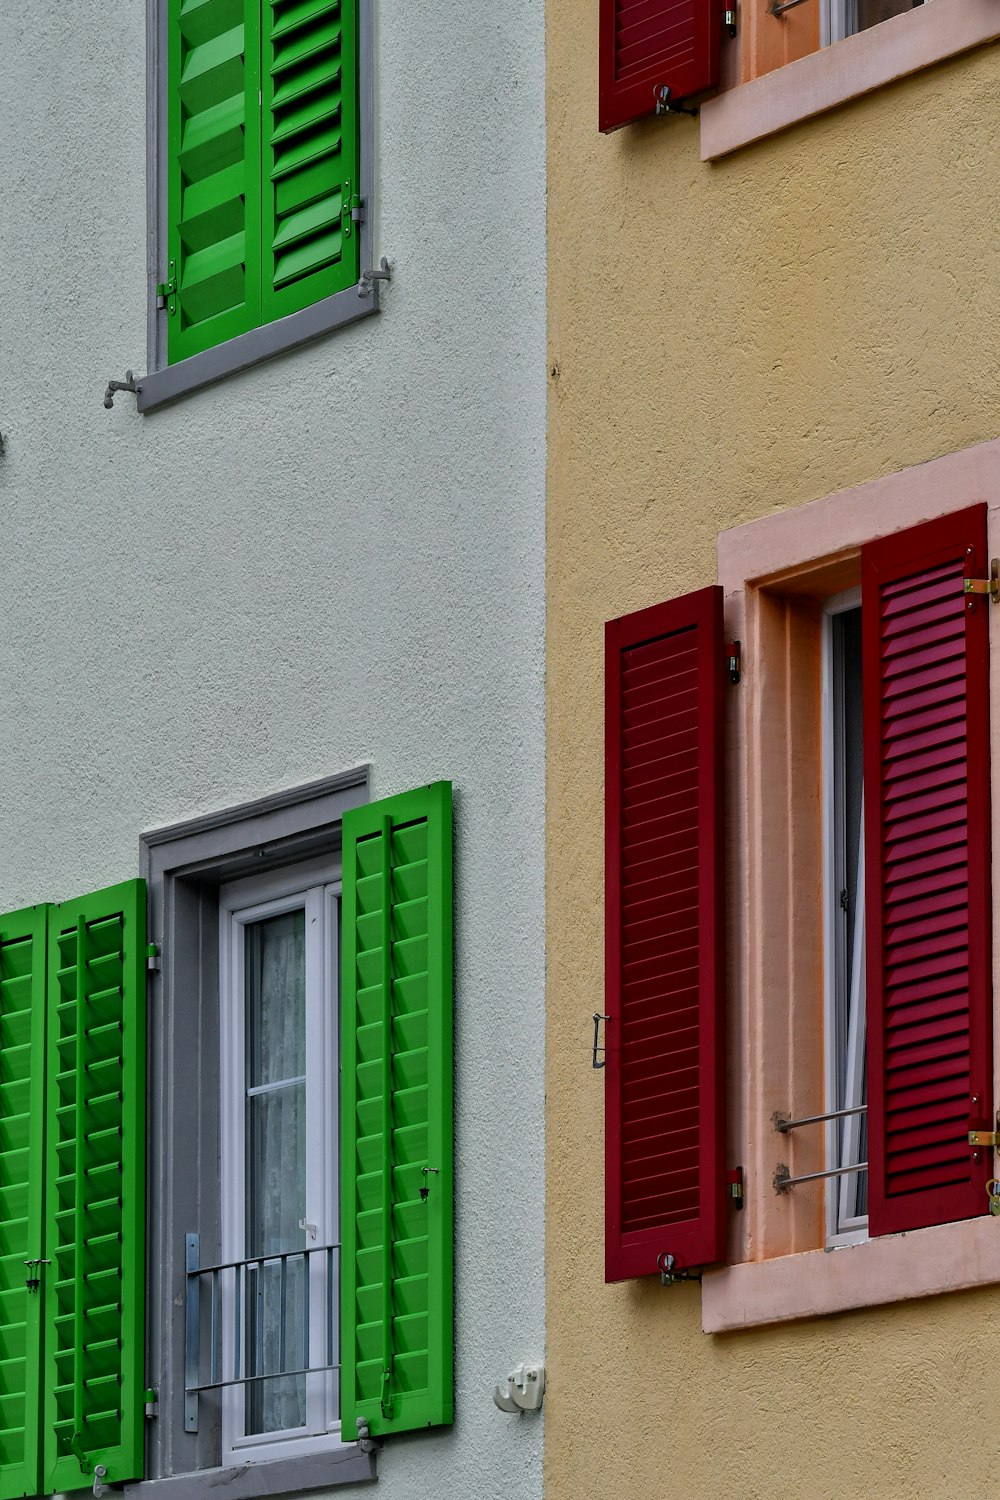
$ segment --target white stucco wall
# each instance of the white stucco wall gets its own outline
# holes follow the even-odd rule
[[[370,760],[376,796],[445,776],[457,787],[457,1416],[454,1429],[391,1441],[380,1460],[380,1497],[540,1495],[541,1421],[501,1415],[490,1400],[493,1380],[544,1348],[542,1264],[544,409],[545,405],[543,11],[529,0],[495,6],[377,4],[377,247],[396,267],[379,316],[144,418],[127,395],[102,408],[107,378],[145,369],[145,5],[40,0],[5,14],[0,52],[0,428],[8,450],[0,462],[0,909],[70,896],[138,873],[139,831]]]

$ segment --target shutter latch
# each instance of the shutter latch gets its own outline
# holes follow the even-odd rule
[[[168,268],[168,276],[167,281],[156,284],[156,304],[157,310],[167,310],[170,315],[175,315],[177,308],[177,292],[176,261],[170,260]]]
[[[652,89],[652,95],[657,103],[657,114],[663,117],[670,114],[697,114],[697,110],[686,110],[683,104],[675,104],[670,96],[670,84],[653,84]]]
[[[992,603],[996,604],[1000,603],[1000,559],[994,557],[991,562],[991,570],[989,579],[964,579],[964,595],[988,594]],[[969,608],[974,607],[974,599],[969,599]]]
[[[702,1282],[702,1272],[698,1270],[677,1269],[676,1259],[671,1253],[663,1252],[657,1258],[657,1266],[661,1274],[661,1284],[667,1286],[687,1281]]]
[[[38,1293],[40,1286],[40,1280],[39,1267],[51,1264],[51,1260],[47,1259],[36,1258],[24,1261],[24,1265],[28,1268],[30,1273],[25,1282],[28,1293]]]

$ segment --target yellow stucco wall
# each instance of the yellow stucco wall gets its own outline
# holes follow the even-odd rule
[[[1000,46],[984,47],[710,166],[699,161],[695,121],[650,122],[603,139],[596,133],[597,0],[548,0],[550,301],[548,931],[549,935],[546,1490],[548,1500],[687,1500],[691,1497],[987,1497],[999,1488],[992,1429],[1000,1411],[1000,1289],[946,1296],[818,1321],[717,1337],[701,1334],[698,1288],[603,1283],[603,1075],[590,1070],[591,1011],[603,1008],[603,860],[602,627],[605,619],[715,581],[718,531],[999,435]]]

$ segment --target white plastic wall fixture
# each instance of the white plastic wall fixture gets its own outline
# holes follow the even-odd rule
[[[545,1388],[545,1368],[543,1364],[527,1366],[523,1364],[511,1371],[504,1386],[497,1384],[494,1388],[494,1402],[500,1410],[508,1412],[537,1410],[541,1407]]]

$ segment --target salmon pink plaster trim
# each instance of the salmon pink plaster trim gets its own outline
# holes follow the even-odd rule
[[[727,819],[729,1050],[729,1160],[744,1165],[746,1212],[732,1216],[728,1268],[704,1275],[703,1328],[716,1332],[1000,1281],[1000,1224],[990,1216],[826,1252],[818,1247],[815,1201],[774,1194],[771,1179],[779,1158],[801,1171],[804,1159],[796,1140],[775,1134],[769,1113],[790,1100],[797,1083],[794,1061],[773,1039],[790,1031],[790,997],[800,1005],[807,990],[817,1018],[822,1015],[822,986],[795,980],[794,924],[784,922],[789,884],[786,871],[764,857],[774,841],[774,807],[768,799],[761,706],[771,664],[760,657],[762,585],[771,583],[777,596],[829,592],[844,586],[836,560],[856,558],[863,543],[981,501],[988,501],[990,555],[1000,554],[1000,439],[760,519],[719,535],[718,576],[724,592],[726,633],[744,641],[743,682],[731,698],[727,732]],[[993,888],[1000,893],[1000,740],[994,735]],[[993,720],[1000,708],[1000,609],[991,610]],[[1000,923],[994,925],[994,994],[1000,998]],[[1000,1064],[994,1055],[994,1097],[1000,1099]],[[995,1026],[995,1050],[1000,1041],[1000,1019]],[[822,1192],[816,1184],[800,1193]]]
[[[700,111],[701,158],[708,161],[824,112],[886,84],[1000,36],[1000,7],[995,0],[934,0],[723,93],[703,104]]]
[[[829,1314],[1000,1282],[1000,1220],[988,1214],[981,1218],[877,1239],[828,1251],[818,1250],[704,1273],[701,1324],[705,1333],[718,1333],[775,1322]]]

